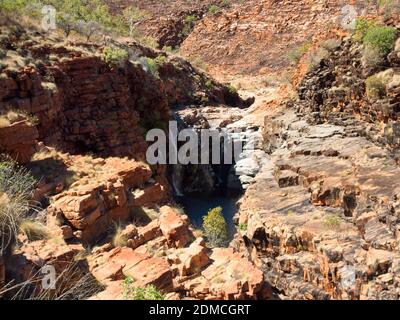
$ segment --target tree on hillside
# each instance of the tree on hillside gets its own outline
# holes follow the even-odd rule
[[[130,37],[133,37],[134,31],[137,24],[145,19],[149,18],[149,14],[143,10],[140,9],[132,6],[127,8],[123,11],[123,17],[124,21],[128,27],[129,29],[129,33]]]

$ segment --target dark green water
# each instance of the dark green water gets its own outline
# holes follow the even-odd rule
[[[228,225],[229,231],[231,237],[235,234],[236,230],[233,221],[234,216],[237,211],[236,204],[239,198],[235,197],[223,196],[201,195],[195,194],[197,195],[186,195],[177,200],[184,208],[186,213],[189,217],[191,222],[196,228],[201,228],[203,220],[203,216],[207,214],[209,210],[218,207],[222,207],[223,211],[223,214]]]

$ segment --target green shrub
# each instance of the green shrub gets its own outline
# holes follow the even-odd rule
[[[358,42],[363,42],[365,36],[370,29],[377,26],[378,24],[376,21],[359,18],[356,20],[355,30],[353,35],[353,39]]]
[[[386,55],[390,53],[394,46],[394,44],[397,38],[397,31],[394,27],[384,26],[374,27],[369,29],[366,34],[363,40],[364,45],[368,47],[369,46],[378,49],[381,54]]]
[[[185,17],[185,22],[182,30],[182,34],[185,36],[188,36],[192,29],[196,20],[196,17],[192,15],[189,15]]]
[[[145,59],[145,69],[154,76],[157,77],[159,76],[158,72],[159,66],[156,60],[148,57],[146,58]]]
[[[242,232],[246,232],[248,227],[248,225],[244,223],[240,223],[242,224],[239,224],[239,230],[244,231]]]
[[[386,87],[383,81],[379,76],[373,75],[366,80],[366,92],[368,97],[371,98],[378,98],[384,96],[386,93]]]
[[[231,94],[236,94],[237,93],[237,89],[232,85],[228,85],[228,89]]]
[[[2,12],[17,12],[23,9],[28,5],[29,1],[27,0],[1,0],[0,3],[0,8]]]
[[[219,12],[220,11],[220,7],[216,5],[214,5],[214,4],[210,6],[208,10],[209,13],[214,15],[215,14]]]
[[[124,280],[123,285],[123,296],[125,300],[165,300],[165,295],[162,293],[153,285],[146,286],[145,288],[139,288],[134,286],[134,280],[130,277],[128,277]]]
[[[102,55],[102,59],[107,63],[111,65],[119,65],[127,61],[129,57],[128,51],[127,51],[123,49],[110,47],[105,47],[103,50]]]
[[[211,90],[214,86],[213,81],[212,83],[212,79],[211,81],[210,79],[206,81],[205,84],[206,89]]]
[[[229,240],[227,224],[224,217],[222,213],[222,207],[216,207],[218,208],[211,209],[206,216],[203,217],[203,225],[204,233],[207,239],[210,246],[215,247],[219,247],[226,246]]]

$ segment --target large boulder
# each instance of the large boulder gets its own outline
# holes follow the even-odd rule
[[[0,152],[4,152],[10,155],[15,160],[22,164],[29,162],[33,154],[35,153],[37,140],[39,136],[37,129],[26,117],[9,111],[8,116],[4,115],[0,117]]]

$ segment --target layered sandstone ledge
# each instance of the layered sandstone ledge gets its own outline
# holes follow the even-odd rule
[[[283,298],[300,299],[399,299],[399,293],[399,200],[398,177],[400,173],[398,163],[397,122],[398,116],[397,107],[399,83],[394,80],[398,77],[397,65],[398,43],[388,58],[388,63],[383,70],[372,70],[364,68],[360,62],[360,46],[347,38],[343,43],[306,76],[299,86],[300,99],[283,103],[274,110],[270,110],[265,118],[264,135],[265,149],[269,154],[265,159],[265,163],[241,202],[239,222],[247,228],[238,239],[238,244],[248,249],[249,255],[264,273],[271,285],[280,291]],[[377,100],[365,95],[365,81],[367,77],[380,71],[390,76],[387,86],[387,95]]]

